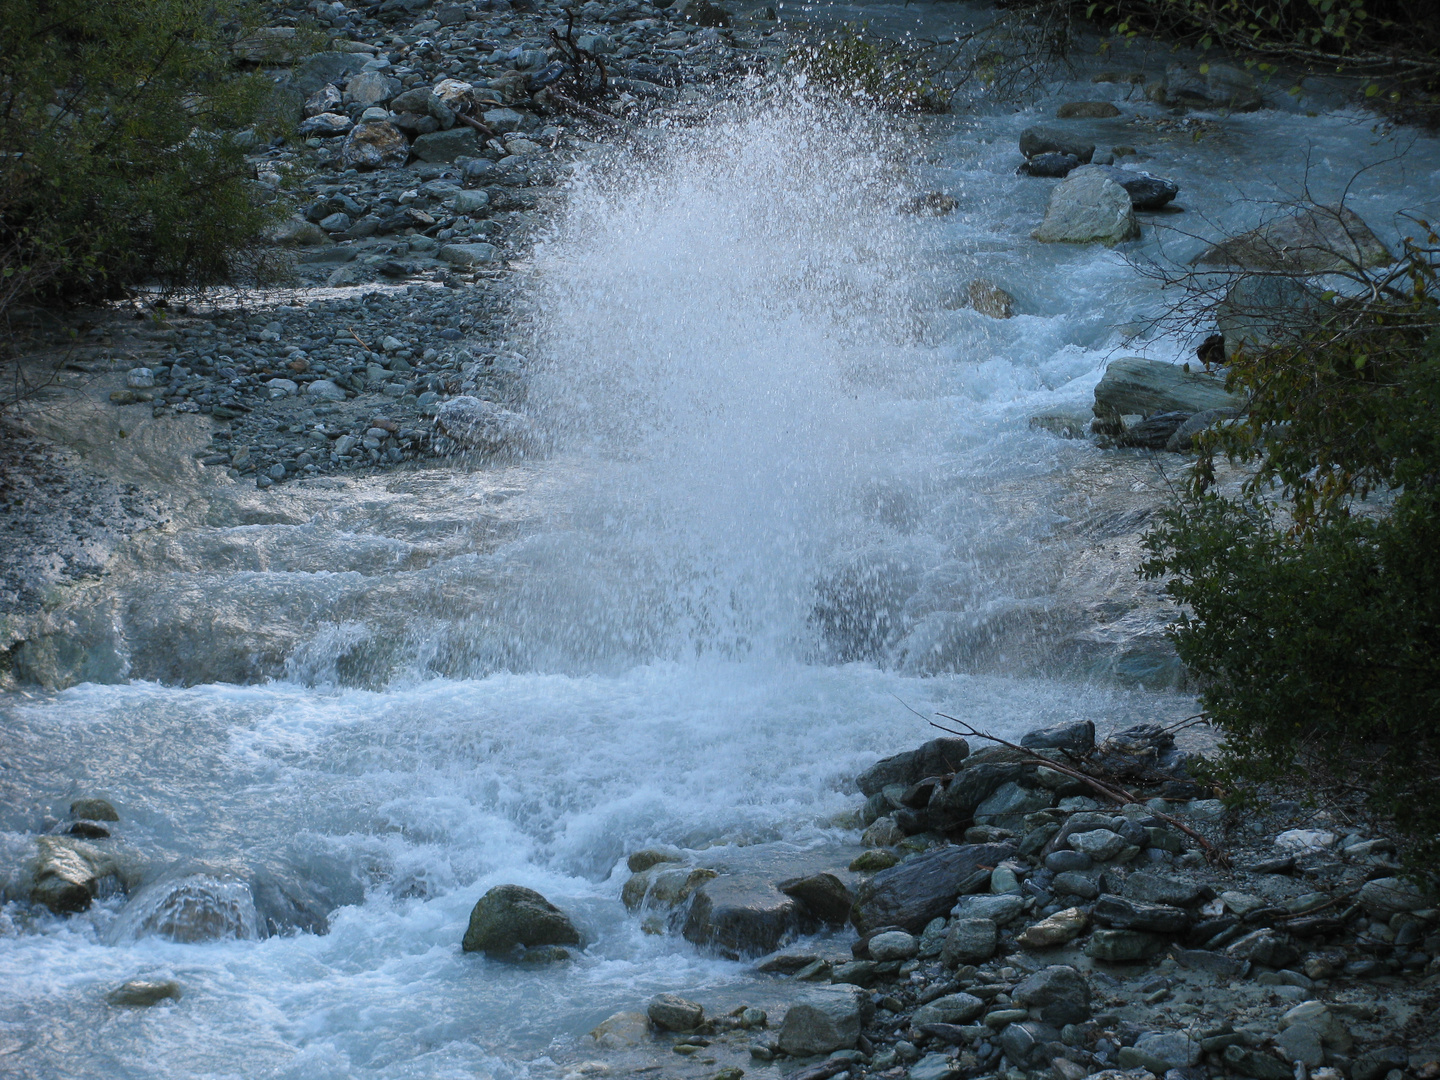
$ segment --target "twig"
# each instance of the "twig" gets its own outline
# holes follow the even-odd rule
[[[931,726],[956,736],[980,738],[997,743],[1020,753],[1033,762],[1080,781],[1112,801],[1121,804],[1143,804],[1144,801],[1122,788],[1106,784],[1073,767],[1036,754],[1027,748],[981,731],[966,722],[945,714],[936,714],[963,728],[958,731],[932,721]],[[1211,864],[1229,868],[1229,857],[1215,844],[1173,816],[1151,809],[1153,816],[1187,835],[1197,843]]]
[[[358,334],[353,327],[348,328],[351,335],[361,346],[367,352],[373,351],[370,347]]]
[[[457,112],[455,115],[457,120],[478,131],[491,138],[498,137],[497,132],[485,124],[477,120],[462,113]]]

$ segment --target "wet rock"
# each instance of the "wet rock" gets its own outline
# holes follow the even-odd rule
[[[1052,965],[1032,974],[1020,982],[1012,992],[1015,1001],[1034,1010],[1038,1008],[1042,1022],[1058,1027],[1070,1023],[1079,1024],[1091,1017],[1091,995],[1089,987],[1084,978],[1075,968],[1064,965]]]
[[[919,1027],[928,1024],[942,1023],[947,1024],[963,1024],[980,1015],[985,1009],[985,1001],[968,993],[956,993],[941,996],[915,1010],[911,1018],[912,1025]]]
[[[100,889],[102,880],[116,872],[114,861],[106,852],[79,838],[60,836],[40,836],[35,839],[38,850],[34,866],[30,898],[33,903],[42,904],[56,914],[68,914],[87,910]]]
[[[1111,118],[1121,115],[1120,110],[1113,104],[1109,102],[1089,101],[1064,103],[1060,106],[1056,114],[1057,118],[1062,119]]]
[[[441,402],[435,414],[434,421],[437,430],[464,447],[490,453],[495,453],[508,448],[525,446],[530,427],[524,417],[493,402],[466,395],[461,395]]]
[[[1102,420],[1127,415],[1147,416],[1167,412],[1195,413],[1214,408],[1245,408],[1245,398],[1226,392],[1223,379],[1206,373],[1187,371],[1177,365],[1139,358],[1123,358],[1111,362],[1095,391],[1095,415]]]
[[[1159,86],[1159,95],[1165,104],[1200,109],[1222,109],[1234,112],[1247,112],[1262,108],[1265,102],[1258,83],[1252,75],[1230,65],[1210,63],[1203,72],[1182,64],[1173,64],[1168,67],[1163,83]]]
[[[967,306],[979,313],[992,318],[1005,319],[1013,317],[1014,311],[1014,298],[1007,292],[992,282],[985,279],[975,279],[968,284],[966,290]]]
[[[1080,166],[1080,159],[1072,154],[1048,152],[1039,154],[1027,160],[1017,169],[1017,173],[1038,178],[1065,178]]]
[[[1163,904],[1147,903],[1107,893],[1098,899],[1092,910],[1092,917],[1100,924],[1118,929],[1139,930],[1154,933],[1174,934],[1183,932],[1191,923],[1191,916],[1183,909]]]
[[[954,211],[960,205],[955,198],[941,192],[929,192],[912,197],[902,205],[902,211],[923,216],[943,216]]]
[[[1087,753],[1095,747],[1095,728],[1093,722],[1087,720],[1057,725],[1028,732],[1021,737],[1019,744],[1029,749],[1059,749],[1081,754]]]
[[[1018,827],[1020,818],[1029,813],[1051,807],[1054,802],[1053,792],[1028,788],[1012,781],[1002,785],[975,808],[974,815],[977,822],[1003,817],[1015,819],[1012,827]]]
[[[608,1018],[588,1034],[600,1048],[611,1050],[630,1048],[644,1044],[649,1038],[649,1022],[646,1014],[635,1012],[619,1012]]]
[[[1009,844],[946,845],[921,854],[888,870],[882,871],[859,887],[851,916],[852,922],[861,933],[883,926],[893,925],[914,933],[921,932],[932,919],[945,915],[955,903],[964,880],[983,868],[992,868],[1014,852]]]
[[[491,889],[480,899],[472,910],[462,946],[464,952],[482,952],[496,956],[510,955],[520,946],[581,945],[580,934],[568,916],[539,893],[517,885],[501,885]]]
[[[499,250],[494,245],[484,242],[474,242],[461,244],[448,244],[439,248],[437,256],[441,261],[457,266],[465,267],[490,264],[496,261],[499,256]]]
[[[871,959],[878,962],[909,959],[917,955],[919,948],[918,940],[912,935],[903,931],[890,931],[872,936],[867,943]]]
[[[1139,236],[1139,228],[1129,194],[1119,185],[1103,176],[1094,174],[1082,175],[1078,170],[1052,190],[1044,221],[1032,234],[1034,239],[1048,243],[1100,243],[1110,246]]]
[[[137,939],[153,935],[184,944],[226,940],[255,940],[262,936],[260,920],[252,891],[245,881],[202,874],[194,874],[182,878],[154,883],[137,892],[121,912],[113,932],[116,939]]]
[[[751,956],[774,951],[787,936],[800,932],[809,922],[797,901],[777,891],[768,881],[737,876],[723,876],[707,883],[695,891],[683,930],[684,939],[730,957]]]
[[[1091,958],[1109,962],[1131,962],[1151,958],[1164,947],[1165,939],[1153,934],[1138,931],[1118,929],[1095,930],[1085,944],[1084,953]]]
[[[666,850],[652,848],[633,852],[627,858],[627,868],[633,873],[640,873],[662,863],[675,863],[683,861],[678,853]]]
[[[1137,210],[1156,210],[1168,204],[1178,195],[1179,187],[1174,181],[1154,176],[1148,173],[1098,164],[1090,164],[1078,168],[1071,174],[1072,178],[1093,175],[1102,176],[1120,185],[1130,197],[1133,208]]]
[[[855,872],[870,873],[887,869],[897,864],[900,860],[896,854],[890,851],[882,850],[871,850],[862,853],[849,863],[848,869]]]
[[[1021,134],[1019,146],[1021,153],[1028,159],[1032,159],[1041,154],[1052,153],[1072,155],[1082,164],[1089,163],[1094,155],[1095,145],[1068,133],[1038,126],[1025,129]]]
[[[1391,253],[1354,211],[1342,206],[1315,205],[1281,216],[1241,235],[1214,245],[1192,260],[1194,264],[1236,267],[1301,275],[1364,269],[1389,265],[1393,260]]]
[[[82,798],[72,801],[69,808],[72,819],[111,822],[118,822],[120,818],[116,810],[108,801],[98,798]]]
[[[861,773],[856,779],[857,787],[867,796],[877,794],[890,784],[912,785],[927,777],[949,775],[960,767],[969,754],[969,744],[962,738],[943,738],[930,741],[915,750],[905,752],[883,759]]]
[[[182,995],[181,984],[172,980],[151,980],[138,979],[127,981],[109,992],[106,996],[107,1003],[119,1007],[149,1007],[166,1000],[179,1000]]]
[[[392,124],[382,121],[356,125],[346,137],[340,152],[342,166],[363,170],[400,167],[404,165],[409,155],[409,146],[402,132]]]
[[[941,961],[947,968],[953,968],[966,964],[980,964],[994,956],[998,942],[998,931],[996,922],[987,918],[957,918],[950,921],[941,954]]]
[[[820,921],[834,924],[843,923],[848,920],[854,897],[848,888],[833,874],[822,873],[778,883],[780,891],[798,901],[809,914]]]
[[[672,908],[686,901],[695,889],[718,876],[716,871],[705,868],[694,868],[664,864],[657,864],[632,876],[622,888],[622,901],[629,910],[637,910],[643,906],[658,908]]]
[[[1082,872],[1072,871],[1064,871],[1055,875],[1051,885],[1052,891],[1058,896],[1077,896],[1083,899],[1095,899],[1099,894],[1099,888],[1093,877]]]
[[[862,834],[861,841],[864,846],[878,848],[895,846],[905,839],[906,833],[893,815],[885,815],[874,822]]]
[[[1017,937],[1017,942],[1023,947],[1029,949],[1052,948],[1067,944],[1081,934],[1088,924],[1088,918],[1082,910],[1072,907],[1057,912],[1029,927]]]
[[[828,1054],[837,1050],[854,1048],[860,1037],[863,1024],[868,1021],[873,1010],[868,993],[856,987],[836,987],[809,991],[787,1010],[778,1038],[778,1045],[782,1051],[797,1056]]]
[[[665,993],[655,996],[648,1005],[647,1012],[649,1018],[659,1029],[675,1032],[690,1032],[699,1027],[704,1019],[704,1011],[701,1005],[673,993]]]

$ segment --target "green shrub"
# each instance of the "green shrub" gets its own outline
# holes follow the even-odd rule
[[[1162,579],[1183,613],[1171,631],[1179,655],[1201,682],[1204,709],[1223,735],[1216,777],[1240,785],[1288,778],[1316,792],[1353,792],[1406,838],[1413,865],[1430,873],[1440,869],[1440,443],[1440,323],[1433,253],[1411,248],[1405,261],[1365,301],[1327,296],[1331,312],[1295,344],[1237,357],[1228,375],[1231,387],[1253,396],[1248,417],[1205,436],[1191,481],[1180,502],[1146,538],[1151,557],[1141,572]],[[1220,456],[1251,468],[1240,490],[1222,494],[1214,480]]]
[[[846,25],[840,32],[817,43],[799,46],[790,53],[789,65],[804,77],[807,86],[815,90],[880,108],[908,111],[943,111],[947,104],[927,74],[923,47],[909,48],[868,37],[855,27]]]
[[[115,297],[140,284],[180,287],[229,281],[245,263],[278,210],[260,204],[251,192],[240,132],[265,121],[273,87],[263,76],[237,71],[230,47],[254,26],[227,0],[5,0],[0,6],[0,311],[23,300],[82,302]]]

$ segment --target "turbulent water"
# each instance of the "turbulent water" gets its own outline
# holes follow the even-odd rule
[[[760,992],[743,965],[706,957],[676,938],[646,936],[619,903],[625,853],[645,844],[818,846],[851,837],[843,816],[859,804],[848,779],[872,759],[927,737],[917,712],[946,711],[1003,734],[1076,717],[1112,724],[1185,715],[1189,699],[1124,683],[1123,632],[1081,648],[1060,600],[1092,587],[1067,578],[1065,534],[1114,513],[1153,467],[1028,429],[1038,410],[1086,406],[1105,359],[1131,353],[1179,359],[1195,341],[1143,331],[1165,305],[1154,282],[1117,252],[1031,243],[1050,185],[1013,176],[1015,135],[1054,109],[1050,99],[1023,113],[978,111],[917,125],[790,102],[733,107],[698,129],[656,131],[588,162],[571,184],[567,209],[534,250],[519,329],[532,371],[529,411],[543,455],[502,476],[525,507],[494,542],[454,545],[417,570],[400,539],[406,508],[374,501],[304,526],[218,530],[236,548],[265,536],[266,566],[207,578],[211,591],[280,598],[345,587],[355,570],[301,566],[313,533],[394,570],[374,609],[312,627],[289,655],[291,678],[259,685],[85,685],[48,697],[6,699],[0,819],[8,867],[82,794],[110,798],[146,889],[64,920],[8,904],[0,915],[0,1072],[33,1077],[526,1077],[560,1072],[594,1023],[663,989],[737,1001]],[[1257,200],[1300,185],[1333,199],[1359,168],[1406,148],[1354,116],[1267,112],[1233,118],[1198,142],[1189,130],[1132,132],[1156,157],[1145,166],[1180,180],[1187,214],[1148,221],[1140,256],[1191,255],[1205,236],[1253,224]],[[492,884],[530,885],[576,916],[590,944],[565,971],[515,969],[458,951],[469,907]],[[1400,209],[1423,209],[1440,182],[1440,153],[1423,140],[1356,183],[1351,202],[1392,245]],[[187,944],[166,937],[161,882],[222,882],[224,940]],[[412,516],[462,522],[496,482],[462,475],[430,483]],[[181,1001],[149,1010],[108,1009],[103,994],[124,979],[166,977],[183,984]],[[1016,294],[1019,317],[1001,322],[955,306],[957,289],[982,274]],[[924,190],[947,190],[960,206],[944,219],[898,212]],[[277,910],[303,929],[269,935]],[[174,682],[196,682],[198,658]]]

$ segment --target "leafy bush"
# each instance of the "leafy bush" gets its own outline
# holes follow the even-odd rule
[[[911,111],[943,111],[947,104],[926,72],[925,47],[912,48],[867,37],[857,27],[847,26],[838,33],[817,43],[798,46],[789,57],[789,64],[804,77],[808,86],[816,90],[881,108]]]
[[[0,6],[0,240],[0,313],[19,300],[91,301],[115,296],[145,282],[174,287],[220,282],[233,278],[277,212],[252,198],[240,132],[265,119],[273,88],[263,76],[236,71],[231,47],[250,29],[240,8],[225,0],[200,4],[185,0],[8,0]]]
[[[1410,247],[1400,267],[1375,282],[1368,296],[1325,296],[1327,313],[1292,343],[1238,356],[1228,374],[1230,387],[1252,396],[1248,416],[1203,437],[1194,473],[1181,501],[1148,536],[1144,576],[1168,579],[1168,591],[1185,611],[1170,633],[1181,658],[1202,682],[1205,711],[1224,735],[1217,776],[1237,784],[1288,778],[1317,791],[1352,791],[1405,835],[1417,867],[1440,869],[1440,558],[1440,308],[1437,304],[1435,236],[1425,224],[1429,248]],[[1248,480],[1228,495],[1214,482],[1220,457],[1250,467]]]

